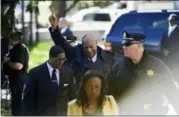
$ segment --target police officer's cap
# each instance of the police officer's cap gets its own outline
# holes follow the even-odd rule
[[[10,39],[13,40],[21,40],[22,32],[20,31],[13,31],[10,35]]]
[[[140,33],[129,33],[125,31],[123,34],[123,39],[130,39],[130,40],[144,42],[145,40],[145,38],[146,36]]]

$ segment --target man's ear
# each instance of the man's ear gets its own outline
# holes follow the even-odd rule
[[[138,44],[138,47],[143,47],[143,46],[142,42],[141,44]]]
[[[53,56],[49,55],[49,59],[52,59],[52,57]]]

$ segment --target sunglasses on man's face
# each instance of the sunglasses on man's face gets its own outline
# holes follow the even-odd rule
[[[127,47],[132,45],[135,44],[141,44],[141,42],[134,41],[134,40],[125,39],[122,41],[122,45]]]
[[[66,58],[60,58],[55,60],[57,62],[62,62],[66,61]]]

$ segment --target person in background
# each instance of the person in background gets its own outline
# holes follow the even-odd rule
[[[11,100],[11,111],[13,116],[18,116],[20,115],[20,111],[21,103],[22,93],[24,82],[24,80],[26,76],[28,68],[29,54],[28,49],[25,45],[21,43],[21,39],[22,33],[18,31],[16,31],[12,33],[9,40],[9,44],[10,44],[12,48],[10,49],[8,54],[5,55],[2,65],[3,63],[3,70],[5,74],[6,75],[7,75],[10,82]]]
[[[130,33],[124,32],[124,38],[122,42],[123,47],[124,51],[124,56],[120,58],[107,75],[109,94],[113,95],[116,100],[117,100],[121,115],[165,115],[169,114],[170,105],[172,105],[175,110],[174,113],[170,113],[170,114],[174,114],[178,113],[179,109],[179,104],[177,103],[179,99],[179,93],[178,89],[176,85],[173,81],[173,77],[168,67],[164,63],[164,62],[157,58],[148,54],[144,49],[144,45],[145,37],[143,34],[137,33]]]
[[[59,31],[57,25],[57,19],[55,15],[53,13],[49,18],[50,24],[51,22],[51,26],[49,29],[51,36],[55,44],[55,45],[59,45],[64,49],[67,56],[67,60],[69,61],[70,65],[73,70],[75,74],[76,84],[78,88],[79,86],[79,84],[82,77],[87,70],[96,70],[102,73],[104,74],[102,75],[106,75],[108,71],[114,63],[115,62],[113,54],[109,52],[104,50],[98,46],[97,45],[97,39],[95,38],[91,35],[84,35],[82,38],[82,44],[78,44],[77,46],[73,47],[69,44]]]
[[[74,85],[73,76],[73,71],[65,65],[64,64],[66,57],[63,49],[59,46],[52,46],[49,53],[49,59],[44,63],[30,70],[26,81],[24,87],[23,102],[22,107],[23,111],[22,115],[27,116],[63,116],[67,115],[67,102],[75,98],[75,94],[73,91],[73,83]]]
[[[82,79],[78,95],[77,99],[75,99],[68,103],[68,116],[73,115],[80,116],[84,116],[101,115],[119,115],[118,108],[117,104],[112,95],[106,95],[106,84],[104,76],[99,72],[94,70],[90,70],[85,73],[83,78]]]
[[[1,42],[0,43],[1,43],[1,65],[2,65],[4,58],[9,51],[9,41],[8,38],[3,38],[0,40]],[[5,88],[5,85],[4,84],[6,83],[6,77],[5,75],[3,69],[1,69],[1,87],[3,89]],[[2,67],[2,66],[1,66]]]
[[[68,23],[66,19],[62,17],[60,19],[59,17],[58,25],[60,33],[61,31],[62,36],[73,36],[73,32],[72,31],[68,25]]]
[[[178,81],[178,86],[179,84],[179,28],[177,24],[178,24],[179,20],[179,16],[178,16],[175,14],[171,14],[168,19],[169,27],[168,26],[168,31],[164,33],[163,37],[162,38],[161,47],[163,54],[164,52],[164,57],[162,58],[164,61],[169,67],[175,77],[175,80]]]

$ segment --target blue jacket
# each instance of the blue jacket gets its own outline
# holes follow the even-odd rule
[[[65,32],[62,33],[62,36],[73,36],[73,34],[72,30],[68,27],[65,31]],[[61,30],[60,28],[59,30]]]

